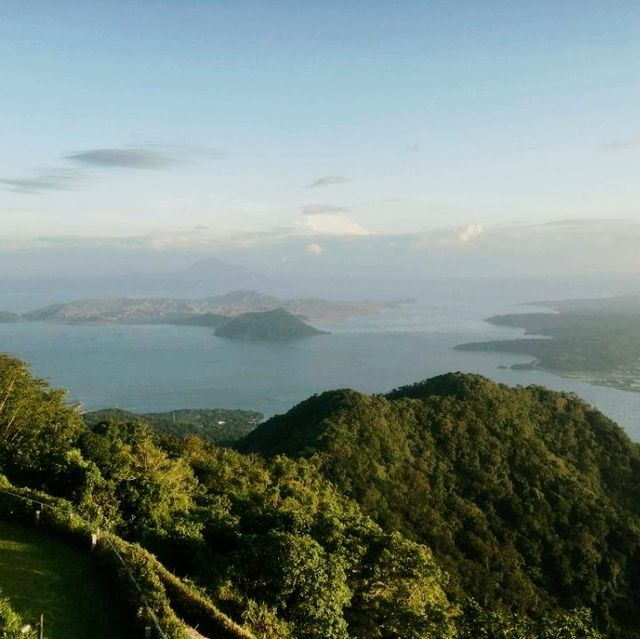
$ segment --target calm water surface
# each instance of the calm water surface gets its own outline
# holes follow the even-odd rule
[[[461,342],[517,336],[520,331],[489,326],[481,319],[493,313],[527,310],[493,305],[437,304],[419,303],[405,306],[376,315],[321,326],[332,334],[286,343],[250,343],[216,338],[209,329],[194,327],[154,326],[80,326],[40,323],[0,324],[0,348],[29,362],[35,374],[69,390],[70,400],[81,402],[87,410],[115,406],[136,411],[160,411],[191,407],[255,408],[268,416],[283,412],[311,394],[334,388],[349,387],[366,392],[380,392],[449,371],[478,372],[500,382],[516,385],[541,384],[554,389],[575,392],[621,424],[633,438],[640,441],[640,394],[590,386],[580,381],[564,379],[542,371],[510,371],[497,368],[532,359],[511,354],[456,352],[452,348]]]

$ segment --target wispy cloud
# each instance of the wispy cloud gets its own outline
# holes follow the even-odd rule
[[[418,236],[416,243],[416,248],[423,248],[436,246],[443,247],[450,247],[469,244],[484,234],[485,230],[483,226],[477,223],[461,227],[454,227],[434,229]]]
[[[147,144],[124,147],[86,149],[66,155],[62,159],[82,166],[85,170],[107,168],[142,169],[151,170],[168,168],[175,165],[190,163],[203,158],[224,158],[226,154],[216,149],[189,145],[171,145]],[[25,177],[0,177],[0,188],[22,194],[37,194],[49,191],[63,191],[74,190],[80,187],[86,175],[84,171],[64,165],[58,167],[38,169]]]
[[[369,235],[369,231],[343,214],[329,213],[319,213],[317,214],[304,216],[301,226],[301,230],[305,233],[310,233],[316,235]]]
[[[177,157],[159,149],[147,147],[127,147],[123,148],[96,148],[77,152],[69,155],[65,158],[87,166],[111,168],[156,169],[161,169],[174,165],[180,161]]]
[[[22,178],[0,178],[0,186],[6,190],[24,194],[39,194],[50,191],[67,191],[77,189],[81,182],[84,174],[76,170],[60,168],[55,168],[51,169],[43,169],[36,171],[30,176]]]
[[[320,178],[308,184],[305,188],[309,189],[334,185],[345,183],[351,181],[350,179],[344,176],[340,175],[328,175]]]
[[[31,245],[35,247],[51,247],[72,248],[76,247],[89,248],[106,248],[140,250],[149,250],[208,248],[222,244],[222,240],[204,233],[198,229],[192,227],[182,230],[172,230],[135,236],[88,236],[84,235],[44,236],[31,241]]]
[[[257,244],[281,241],[291,236],[294,232],[294,228],[285,226],[281,226],[266,230],[260,231],[240,231],[232,234],[228,239],[228,243],[237,246],[252,246]]]
[[[338,206],[327,205],[319,204],[310,204],[302,207],[302,211],[303,215],[308,215],[335,214],[340,214],[347,213],[348,209]]]
[[[635,138],[615,140],[601,145],[600,148],[601,150],[610,151],[619,151],[636,150],[640,150],[640,136]]]

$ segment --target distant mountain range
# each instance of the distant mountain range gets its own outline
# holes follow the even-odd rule
[[[222,295],[198,299],[162,298],[135,298],[121,297],[79,300],[68,303],[55,304],[19,315],[7,312],[0,314],[0,321],[48,321],[72,323],[138,324],[161,323],[208,326],[217,328],[230,319],[245,314],[281,309],[302,320],[323,321],[341,320],[353,316],[374,314],[387,307],[396,306],[394,302],[382,303],[366,301],[358,302],[337,302],[313,298],[305,299],[283,300],[251,290],[239,290]]]
[[[98,293],[103,296],[125,295],[129,296],[186,295],[194,296],[220,294],[236,289],[264,288],[269,282],[268,278],[253,272],[243,267],[230,264],[214,257],[196,262],[189,267],[172,272],[141,273],[135,272],[118,275],[63,277],[0,278],[0,291],[37,293],[48,292],[62,292],[85,296],[89,291]]]
[[[372,314],[397,303],[355,302],[337,302],[312,298],[308,299],[284,300],[254,291],[235,291],[223,295],[201,299],[149,298],[129,298],[125,297],[78,300],[73,302],[51,305],[22,314],[0,312],[0,322],[40,321],[45,322],[62,322],[70,324],[168,324],[198,326],[213,328],[217,336],[248,340],[285,340],[319,335],[325,332],[308,325],[305,320],[324,321],[341,320],[352,316]]]

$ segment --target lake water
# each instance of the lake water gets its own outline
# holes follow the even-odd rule
[[[217,407],[256,409],[267,416],[283,412],[310,395],[334,388],[349,387],[366,392],[381,392],[449,371],[477,372],[510,385],[540,384],[555,389],[575,392],[621,424],[634,439],[640,441],[640,395],[591,385],[540,371],[512,371],[497,368],[532,359],[511,354],[472,353],[452,350],[457,343],[517,336],[520,331],[491,326],[481,319],[495,313],[527,310],[497,303],[469,304],[448,301],[439,304],[423,303],[409,304],[372,316],[316,326],[332,331],[330,335],[283,343],[252,343],[216,338],[208,328],[167,326],[81,326],[40,323],[0,324],[0,348],[29,362],[35,374],[69,390],[69,399],[80,402],[87,410],[115,406],[136,411],[163,411],[172,409]]]

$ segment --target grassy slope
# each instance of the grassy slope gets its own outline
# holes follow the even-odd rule
[[[28,622],[35,620],[42,611],[45,615],[45,636],[49,639],[97,639],[130,638],[132,624],[128,624],[113,600],[90,556],[53,537],[15,523],[0,521],[0,587],[11,602],[12,607]]]

